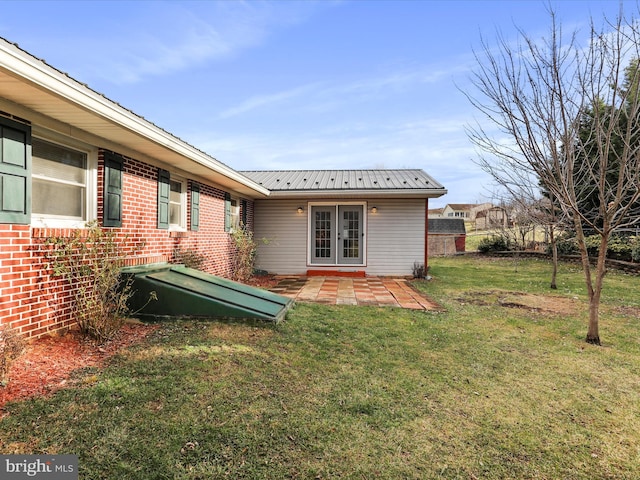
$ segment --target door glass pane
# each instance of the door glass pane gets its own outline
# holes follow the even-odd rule
[[[331,211],[315,211],[315,258],[331,258]]]
[[[359,242],[360,232],[360,226],[359,211],[343,211],[343,256],[345,259],[350,258],[360,258],[360,246]]]

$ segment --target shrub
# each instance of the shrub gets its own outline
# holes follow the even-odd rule
[[[636,236],[637,237],[632,237],[632,242],[631,240],[632,245],[631,250],[631,261],[636,262],[640,262],[640,238]]]
[[[632,252],[634,245],[634,238],[629,236],[623,236],[615,235],[610,238],[607,251],[607,257],[627,261],[632,261]]]
[[[481,253],[485,253],[501,251],[505,251],[509,250],[509,244],[508,239],[503,236],[497,235],[498,236],[487,237],[481,240],[478,246],[478,251]]]
[[[640,243],[635,236],[612,235],[609,240],[606,254],[607,258],[636,262],[640,261]],[[557,241],[558,249],[558,253],[562,255],[577,255],[579,252],[577,247],[575,238],[570,238],[562,237]],[[598,255],[601,242],[601,237],[598,235],[590,235],[585,238],[586,247],[589,257],[595,257]],[[550,246],[547,252],[550,253]]]
[[[190,248],[184,249],[178,247],[173,250],[173,256],[175,263],[184,264],[186,267],[195,269],[200,270],[205,259],[206,258],[195,250]]]
[[[585,244],[589,257],[597,257],[601,243],[601,239],[599,235],[592,235],[585,237]]]
[[[25,343],[22,337],[20,337],[16,330],[12,329],[9,325],[0,325],[0,386],[5,386],[8,382],[8,375],[10,367],[13,362],[23,351]]]
[[[47,256],[54,276],[62,277],[72,286],[73,304],[73,314],[82,333],[100,342],[106,341],[114,335],[123,324],[128,312],[127,302],[132,294],[131,286],[133,277],[126,279],[119,274],[126,256],[113,231],[100,228],[96,222],[90,222],[85,229],[75,230],[69,238],[59,237],[48,237],[44,243],[48,245]]]
[[[557,239],[557,251],[559,255],[575,255],[579,253],[576,242],[574,238],[561,237]],[[547,253],[551,254],[551,244],[549,244]]]
[[[427,275],[429,267],[425,268],[425,264],[415,261],[413,267],[413,277],[417,279],[424,279]]]
[[[253,274],[255,263],[255,258],[257,246],[253,238],[253,233],[242,227],[234,230],[231,235],[235,248],[235,254],[233,258],[231,276],[233,280],[241,282],[246,282]]]

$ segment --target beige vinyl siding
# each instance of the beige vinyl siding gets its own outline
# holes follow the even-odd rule
[[[256,261],[256,268],[279,274],[305,274],[307,269],[306,261],[307,251],[307,222],[308,208],[306,202],[291,200],[270,200],[255,200],[254,229],[255,239],[258,245]],[[304,213],[296,213],[299,206],[304,206]]]
[[[371,200],[367,203],[369,207],[368,226],[368,248],[367,275],[412,275],[414,262],[424,263],[425,211],[425,199],[387,199],[385,200]],[[371,206],[376,206],[378,210],[376,214],[370,212]]]
[[[368,275],[412,275],[414,261],[424,263],[425,207],[425,199],[366,199],[367,230],[364,235],[367,242],[365,266],[349,267],[337,265],[328,269],[341,270],[365,270]],[[279,274],[304,274],[308,268],[315,268],[307,265],[308,246],[307,241],[309,207],[306,202],[295,200],[282,200],[270,199],[255,201],[255,235],[258,245],[256,268]],[[299,206],[304,207],[304,212],[300,214],[296,211]],[[376,214],[370,212],[374,205],[378,210]],[[324,200],[315,198],[314,202]]]

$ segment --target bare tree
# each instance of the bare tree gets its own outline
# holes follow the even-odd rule
[[[553,199],[548,197],[543,197],[534,202],[531,208],[530,213],[537,223],[543,227],[547,238],[546,242],[551,251],[552,259],[552,272],[550,286],[551,289],[557,289],[558,257],[558,234],[566,229],[566,219],[562,216],[562,212],[557,206]]]
[[[519,30],[519,43],[512,45],[499,35],[495,49],[482,40],[482,50],[476,54],[477,66],[471,80],[479,93],[466,93],[470,101],[489,121],[468,127],[469,138],[483,151],[481,162],[499,184],[510,190],[534,195],[538,187],[547,192],[564,216],[572,221],[580,253],[589,302],[587,342],[600,345],[599,308],[606,268],[605,261],[608,242],[613,231],[637,223],[640,191],[640,97],[637,93],[638,68],[624,69],[634,59],[640,58],[640,32],[635,18],[626,19],[621,12],[615,22],[605,21],[599,30],[592,20],[586,46],[580,44],[577,31],[564,35],[554,12],[550,11],[551,27],[549,37],[537,41]],[[585,230],[596,233],[602,239],[595,265],[591,266],[585,242]],[[585,202],[583,197],[596,195],[598,202]],[[490,132],[486,125],[491,125],[497,129]]]

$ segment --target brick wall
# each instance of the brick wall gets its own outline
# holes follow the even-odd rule
[[[157,229],[157,167],[129,158],[125,158],[123,177],[123,219],[122,228],[115,228],[119,240],[128,254],[127,264],[133,265],[173,261],[176,249],[191,250],[204,257],[203,270],[216,275],[228,277],[231,272],[231,259],[235,252],[229,234],[224,231],[224,190],[200,183],[200,226],[198,231],[179,232]],[[69,237],[73,230],[54,228],[33,228],[28,225],[0,224],[0,323],[8,324],[27,337],[34,337],[72,326],[74,322],[71,313],[72,287],[60,278],[52,276],[47,267],[45,240],[49,237]],[[98,177],[98,221],[102,219],[103,156],[101,151],[99,158]],[[247,200],[247,228],[253,229],[253,202]],[[191,204],[188,197],[187,208]],[[191,223],[187,217],[187,226]]]

